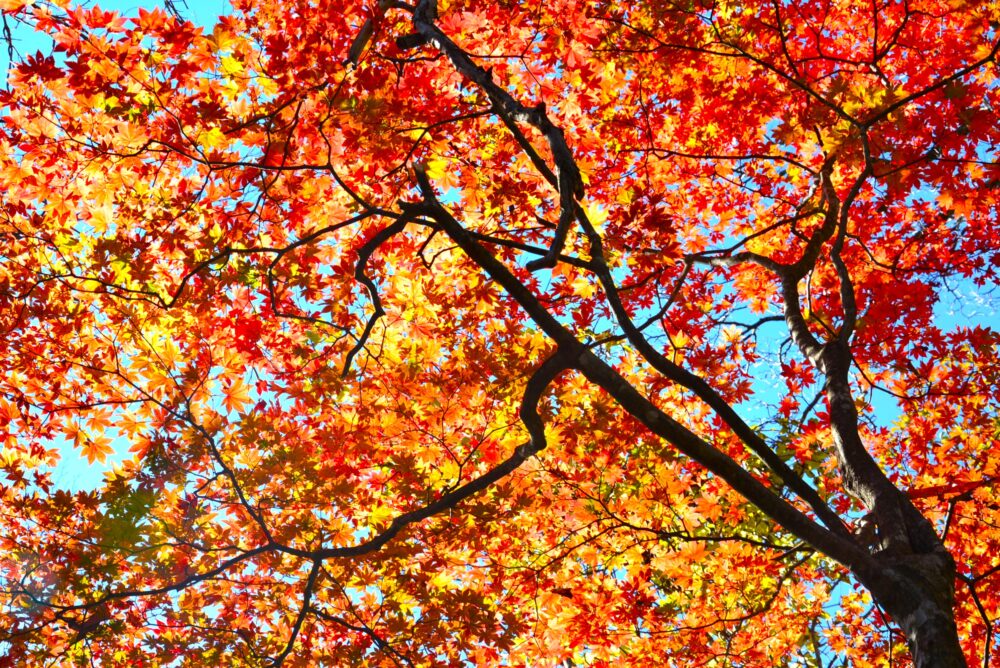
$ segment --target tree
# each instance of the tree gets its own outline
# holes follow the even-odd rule
[[[994,661],[1000,589],[1000,508],[994,499],[1000,468],[1000,335],[991,327],[941,315],[957,293],[993,294],[1000,264],[996,103],[1000,4],[966,0],[557,2],[237,2],[210,31],[173,12],[140,9],[134,18],[61,0],[0,0],[10,53],[13,28],[48,35],[53,51],[13,57],[1,126],[0,425],[3,429],[2,665],[461,665],[961,666]],[[68,491],[53,483],[52,466],[69,446],[96,462],[129,451],[97,490]]]

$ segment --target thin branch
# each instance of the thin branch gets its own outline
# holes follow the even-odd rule
[[[398,665],[403,665],[415,667],[413,661],[398,651],[384,638],[366,624],[358,625],[349,622],[341,617],[331,614],[314,606],[309,609],[314,615],[320,619],[337,624],[352,631],[363,633],[369,637],[379,649],[389,654],[391,659]]]
[[[368,292],[370,300],[373,306],[373,311],[367,320],[365,328],[355,344],[345,357],[342,375],[347,376],[354,358],[365,346],[378,320],[385,315],[377,285],[366,273],[367,264],[371,257],[378,248],[389,239],[404,230],[407,224],[411,221],[411,217],[405,214],[378,232],[359,249],[357,262],[354,275],[356,280],[364,285]]]
[[[983,668],[989,668],[994,635],[993,626],[993,622],[990,618],[977,592],[975,579],[959,574],[958,576],[968,587],[974,603],[985,625],[986,631],[986,636],[984,641],[983,662]]]
[[[302,604],[293,626],[285,647],[281,653],[271,661],[272,665],[277,667],[282,665],[293,649],[297,638],[300,633],[307,614],[312,610],[310,603],[314,590],[317,579],[322,563],[320,560],[315,560],[311,568],[304,588],[303,595]]]
[[[529,435],[529,441],[518,446],[508,458],[487,472],[452,491],[441,495],[437,500],[418,509],[396,516],[386,529],[367,541],[348,547],[326,548],[303,554],[319,559],[354,557],[372,553],[380,549],[408,526],[455,507],[462,501],[474,495],[510,474],[546,446],[543,423],[537,411],[543,393],[559,373],[570,367],[570,361],[564,353],[558,351],[541,365],[529,379],[525,388],[520,409],[520,418]]]

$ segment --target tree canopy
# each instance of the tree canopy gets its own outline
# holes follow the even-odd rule
[[[11,67],[0,101],[0,665],[451,666],[988,666],[996,660],[1000,589],[1000,333],[987,323],[944,314],[962,295],[995,296],[1000,264],[998,68],[1000,4],[994,0],[355,1],[341,0],[240,0],[212,27],[194,24],[174,2],[128,16],[71,0],[0,0]],[[65,489],[52,469],[73,448],[95,465],[120,457],[96,489]],[[44,34],[52,48],[20,54],[14,34]]]

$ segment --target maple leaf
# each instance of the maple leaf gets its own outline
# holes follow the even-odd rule
[[[114,449],[111,444],[113,442],[111,438],[103,435],[82,435],[77,441],[78,448],[79,446],[82,454],[91,465],[95,462],[104,463],[109,455],[114,454]]]
[[[243,408],[251,399],[250,388],[241,378],[237,377],[230,382],[223,390],[223,404],[228,412],[241,412]]]

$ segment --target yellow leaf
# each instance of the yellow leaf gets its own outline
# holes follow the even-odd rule
[[[202,147],[210,150],[221,147],[226,145],[227,141],[226,135],[217,127],[206,131],[201,132],[198,137],[198,144]]]
[[[16,12],[32,4],[34,0],[0,0],[0,11],[9,12],[11,13]]]
[[[114,260],[111,264],[114,282],[120,285],[127,285],[129,282],[131,277],[130,275],[129,264],[121,260]]]
[[[376,526],[380,526],[386,523],[395,516],[395,511],[390,506],[384,505],[379,505],[374,508],[370,514],[369,519],[369,524]]]
[[[447,174],[448,161],[440,158],[435,157],[427,160],[426,163],[426,172],[428,177],[432,180],[439,180]]]
[[[587,204],[586,209],[586,213],[588,218],[592,224],[598,227],[602,226],[607,221],[608,215],[606,207],[600,205],[595,203],[596,204]]]
[[[571,284],[574,294],[583,298],[591,298],[597,291],[597,287],[594,282],[588,279],[587,275],[580,275],[575,278]]]
[[[455,584],[453,578],[449,575],[443,572],[437,572],[431,579],[431,584],[434,588],[446,591],[450,591],[455,589]]]
[[[217,221],[216,221],[210,229],[209,234],[210,239],[214,242],[216,242],[223,236],[223,232],[221,227]]]
[[[231,56],[224,56],[221,61],[222,70],[228,77],[242,72],[244,68],[240,62]]]
[[[96,234],[103,234],[108,228],[113,220],[114,216],[113,207],[109,204],[96,208],[90,210],[90,223]]]
[[[228,50],[238,42],[237,37],[222,24],[217,24],[213,29],[212,35],[208,38],[219,51],[224,51]]]
[[[267,96],[273,96],[277,94],[279,90],[278,83],[269,77],[260,77],[257,81],[262,93]]]

